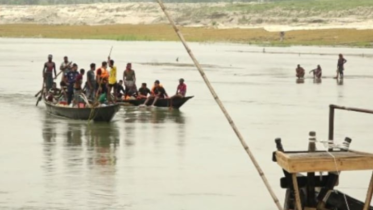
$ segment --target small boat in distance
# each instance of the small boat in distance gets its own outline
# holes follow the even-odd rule
[[[92,108],[87,107],[85,108],[76,108],[66,106],[56,105],[47,101],[44,101],[47,109],[47,112],[50,114],[59,116],[71,119],[80,120],[92,120],[96,122],[110,122],[115,115],[119,110],[121,105],[117,104],[103,106]]]
[[[155,104],[156,107],[163,107],[168,108],[166,107],[171,107],[175,109],[178,109],[183,105],[190,99],[194,97],[195,96],[187,96],[189,97],[180,98],[176,98],[172,99],[168,98],[162,99],[158,99],[156,103]],[[143,105],[146,99],[135,99],[133,100],[121,100],[117,101],[119,105],[120,104],[122,105],[129,104],[135,106]],[[147,103],[146,105],[149,106],[153,104],[154,99],[150,99]]]

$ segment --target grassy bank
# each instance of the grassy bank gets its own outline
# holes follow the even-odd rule
[[[264,45],[281,45],[285,46],[292,45],[326,45],[333,46],[337,45],[365,47],[373,47],[373,30],[337,29],[313,30],[303,30],[286,32],[284,42],[279,42],[279,32],[269,32],[262,29],[220,29],[196,27],[183,27],[181,29],[185,37],[188,41],[199,42],[229,42]],[[96,39],[126,41],[177,41],[178,39],[171,27],[168,25],[115,25],[93,26],[78,26],[56,25],[13,24],[7,25],[0,25],[0,37],[19,37],[42,38],[82,39]]]

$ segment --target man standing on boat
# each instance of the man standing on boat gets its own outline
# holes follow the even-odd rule
[[[64,79],[63,76],[67,74],[71,69],[72,62],[69,62],[68,57],[66,56],[64,56],[64,61],[61,63],[60,68],[61,72],[62,70],[62,76],[61,81],[65,80]]]
[[[106,95],[109,95],[108,90],[107,84],[108,86],[109,73],[107,70],[107,62],[103,61],[105,62],[102,62],[102,66],[98,69],[97,69],[96,73],[96,77],[97,87],[98,88],[97,93],[96,95],[100,95],[104,93],[106,93]]]
[[[55,76],[56,76],[56,67],[54,62],[52,61],[53,57],[54,56],[50,55],[48,56],[48,60],[44,65],[42,73],[43,71],[44,84],[45,82],[47,92],[52,88],[53,84],[53,71]]]
[[[96,66],[93,62],[90,66],[90,70],[87,73],[87,84],[86,91],[88,100],[94,101],[95,97],[96,83],[95,76],[95,72]]]
[[[79,73],[77,71],[78,67],[77,64],[74,63],[72,67],[72,70],[66,74],[67,84],[67,96],[68,102],[67,100],[68,105],[70,105],[72,101],[74,92],[74,85],[77,77]]]
[[[134,87],[136,82],[135,72],[132,68],[132,64],[128,62],[125,71],[123,73],[123,79],[125,87],[126,92]]]
[[[74,88],[74,106],[78,104],[81,101],[80,98],[81,93],[82,89],[83,78],[85,71],[86,70],[82,69],[80,70],[80,74],[77,75],[75,79]]]
[[[111,60],[109,56],[108,59],[108,61],[110,69],[109,80],[109,86],[108,84],[109,89],[109,91],[108,89],[109,94],[111,94],[113,88],[114,96],[114,100],[116,97],[116,92],[117,86],[116,88],[117,78],[117,68],[118,67],[114,66],[114,60]],[[112,97],[111,96],[111,95],[108,96]],[[113,100],[112,98],[111,100]]]

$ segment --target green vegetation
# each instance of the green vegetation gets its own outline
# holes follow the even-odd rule
[[[238,4],[233,6],[231,9],[235,10],[240,9],[238,10],[244,9],[242,10],[252,9],[256,11],[261,11],[273,8],[275,6],[279,6],[288,8],[289,10],[302,9],[330,10],[339,10],[353,8],[359,6],[373,6],[373,1],[369,0],[265,0],[264,2],[269,2],[275,4],[258,4],[253,6],[247,7],[247,5],[242,6]],[[155,2],[151,0],[0,0],[0,4],[30,5],[47,4],[69,4],[104,3],[132,2]],[[239,2],[245,3],[252,2],[260,2],[260,0],[241,0],[237,1],[227,0],[165,0],[165,2],[178,2],[182,3],[189,2],[230,2],[228,3]]]
[[[361,6],[363,7],[368,6],[373,6],[373,0],[264,0],[265,4],[263,4],[249,5],[232,4],[231,10],[241,10],[262,11],[266,10],[271,9],[277,6],[285,8],[289,10],[302,10],[306,9],[311,10],[325,11],[334,10],[342,10],[354,8]],[[49,4],[72,4],[107,3],[130,2],[154,2],[154,0],[0,0],[0,4],[30,5]],[[240,0],[236,1],[230,0],[163,0],[166,2],[182,3],[191,2],[195,3],[202,2],[219,2],[236,3],[261,2],[261,0]],[[267,2],[272,4],[266,4]]]
[[[272,46],[309,45],[351,46],[364,47],[373,47],[373,30],[336,29],[316,30],[305,30],[291,31],[286,33],[284,42],[279,42],[279,32],[269,32],[263,29],[219,29],[196,27],[182,27],[181,29],[187,41],[202,42],[230,42]],[[102,39],[124,41],[178,41],[177,36],[169,25],[115,25],[93,26],[42,25],[24,24],[9,24],[5,25],[0,25],[0,37],[25,37],[75,39]]]
[[[138,2],[154,2],[154,0],[0,0],[0,4],[4,4],[25,5],[37,5],[58,4],[81,4],[100,3],[111,3]],[[164,2],[177,2],[181,3],[192,2],[196,3],[199,2],[232,2],[232,0],[164,0]],[[258,0],[244,0],[241,2],[258,2]],[[273,1],[280,1],[278,0],[270,0]]]

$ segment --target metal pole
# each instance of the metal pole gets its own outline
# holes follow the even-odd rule
[[[329,105],[335,109],[337,109],[351,111],[364,113],[373,114],[373,110],[370,110],[358,108],[346,107],[334,105]]]

